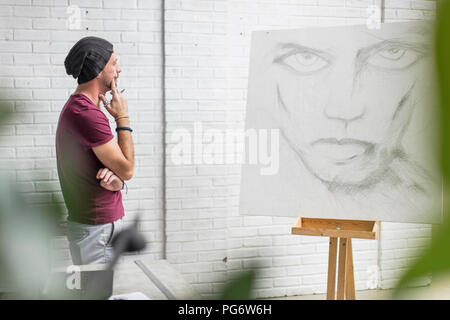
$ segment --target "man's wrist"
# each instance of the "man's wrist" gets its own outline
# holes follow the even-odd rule
[[[116,121],[117,126],[128,126],[130,125],[130,121],[129,118],[123,118]]]
[[[124,118],[128,118],[129,120],[129,118],[128,114],[121,114],[123,115],[119,115],[113,118],[117,121],[119,121],[117,120]]]

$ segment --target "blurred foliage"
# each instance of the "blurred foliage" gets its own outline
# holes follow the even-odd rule
[[[26,205],[21,196],[20,192],[14,185],[12,181],[8,181],[6,177],[1,177],[0,182],[0,277],[5,283],[0,284],[0,286],[6,286],[20,298],[36,299],[39,298],[40,289],[44,280],[50,271],[51,251],[51,236],[54,232],[53,228],[55,219],[61,211],[56,207],[49,206],[45,209],[34,208]]]
[[[224,288],[219,298],[221,300],[248,300],[252,298],[252,290],[256,277],[256,271],[255,267],[250,269],[242,272],[234,279],[228,282]]]
[[[56,233],[62,212],[62,207],[56,203],[50,203],[44,207],[34,207],[26,204],[19,189],[6,173],[0,173],[0,289],[11,292],[9,297],[31,299],[38,299],[43,284],[50,270],[51,244],[52,235]],[[0,125],[4,123],[11,114],[0,101]]]
[[[436,277],[450,273],[450,227],[448,205],[446,205],[449,194],[446,185],[450,177],[450,58],[450,1],[446,0],[440,0],[437,4],[435,31],[435,68],[438,85],[438,110],[441,122],[435,125],[439,131],[440,145],[440,160],[443,182],[444,180],[444,223],[436,228],[430,244],[419,257],[404,274],[398,284],[395,293],[397,297],[402,293],[407,293],[405,289],[416,280],[422,277],[430,275]]]

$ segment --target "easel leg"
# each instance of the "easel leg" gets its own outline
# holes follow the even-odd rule
[[[333,237],[330,237],[329,244],[329,249],[328,270],[327,293],[327,300],[334,300],[335,298],[336,277],[336,273],[337,251],[337,238]]]
[[[354,300],[356,299],[355,295],[354,274],[353,262],[352,251],[352,239],[348,237],[347,244],[347,260],[346,267],[347,265],[346,272],[346,291],[345,295],[347,300]]]
[[[346,277],[346,273],[347,251],[347,238],[339,238],[339,256],[338,273],[337,296],[337,300],[343,300],[345,297]]]

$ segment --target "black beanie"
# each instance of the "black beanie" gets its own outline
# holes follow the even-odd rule
[[[81,39],[72,47],[67,56],[64,63],[67,74],[77,78],[78,84],[84,83],[93,79],[103,70],[110,58],[113,51],[113,45],[109,42],[101,38],[90,36]]]

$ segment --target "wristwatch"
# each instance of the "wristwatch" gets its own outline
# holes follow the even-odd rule
[[[118,126],[120,127],[116,127],[116,132],[120,130],[126,130],[132,132],[134,131],[129,127],[123,126]]]

